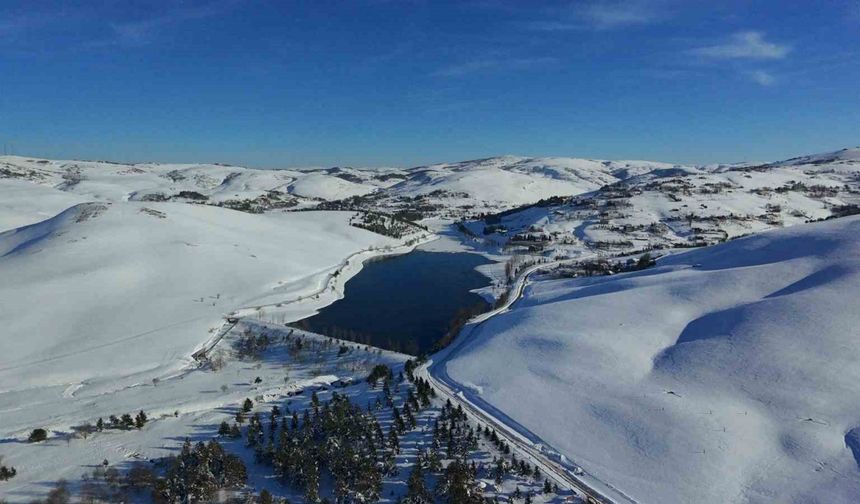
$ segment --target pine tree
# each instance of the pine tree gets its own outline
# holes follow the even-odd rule
[[[268,490],[264,489],[260,492],[260,493],[258,501],[259,504],[274,504],[274,502],[273,498],[271,494]]]
[[[469,467],[465,462],[457,459],[450,463],[446,468],[444,473],[437,483],[436,493],[445,497],[445,502],[449,504],[479,504],[483,503],[483,498],[479,490]]]
[[[398,435],[395,428],[393,428],[389,431],[388,440],[388,447],[393,454],[400,454],[400,448]]]
[[[142,429],[143,427],[146,423],[148,419],[146,415],[142,409],[136,416],[135,419],[135,427],[138,429]]]
[[[405,425],[401,415],[399,411],[396,407],[393,407],[393,413],[394,425],[398,433],[401,433],[405,431]]]
[[[316,461],[314,457],[308,457],[304,468],[305,490],[305,497],[307,502],[314,503],[319,502],[319,469]]]
[[[553,489],[548,479],[548,478],[544,480],[543,492],[546,494],[552,493]]]
[[[423,472],[420,461],[414,465],[407,482],[407,487],[408,489],[405,502],[409,504],[428,504],[432,502],[429,492],[426,487]]]
[[[252,410],[253,406],[253,402],[250,398],[246,398],[243,403],[242,407],[242,411],[246,413],[250,412]]]
[[[437,447],[432,447],[430,451],[427,459],[428,463],[428,469],[433,472],[437,472],[441,470],[442,466],[439,453]]]
[[[226,421],[222,421],[219,427],[219,428],[218,432],[219,436],[228,436],[230,433],[230,426]]]
[[[412,409],[408,403],[404,405],[403,412],[406,418],[406,423],[410,430],[415,428],[417,424],[416,420],[413,414]]]
[[[97,421],[96,423],[96,427],[99,432],[103,431],[104,427],[104,422],[102,418],[100,417]]]
[[[495,462],[495,466],[493,470],[494,481],[500,485],[503,481],[505,474],[505,466],[504,459],[498,458]]]

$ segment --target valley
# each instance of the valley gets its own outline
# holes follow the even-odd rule
[[[0,359],[0,455],[18,474],[0,486],[0,499],[30,503],[65,479],[71,493],[93,491],[92,485],[145,497],[148,491],[80,479],[103,462],[124,474],[141,461],[161,474],[184,440],[219,440],[248,467],[246,484],[227,492],[235,497],[263,491],[300,503],[309,483],[283,472],[244,424],[238,427],[247,443],[217,432],[250,398],[263,418],[269,410],[312,411],[310,392],[333,408],[345,408],[341,394],[369,413],[365,420],[395,431],[403,448],[377,451],[381,480],[371,490],[370,500],[398,502],[416,460],[432,452],[431,426],[441,418],[466,438],[463,458],[476,466],[469,484],[486,497],[541,502],[762,502],[766,500],[848,502],[860,486],[860,466],[853,454],[857,421],[851,331],[857,206],[860,202],[860,149],[847,150],[764,164],[681,166],[655,162],[503,157],[402,169],[337,168],[265,171],[224,165],[126,164],[0,157],[0,291],[4,351]],[[139,429],[87,430],[97,419],[143,409],[150,421]],[[418,408],[407,398],[426,383],[437,397]],[[327,465],[318,491],[333,495],[337,470]],[[449,451],[427,480],[437,484],[456,458]],[[375,385],[365,380],[381,364],[393,374]],[[407,403],[415,425],[391,427]],[[45,443],[26,442],[37,426],[48,434]],[[277,440],[281,425],[276,416],[263,430]],[[380,395],[382,382],[396,394]],[[417,364],[407,354],[429,356]]]

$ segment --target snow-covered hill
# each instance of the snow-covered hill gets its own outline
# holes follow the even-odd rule
[[[415,197],[442,191],[450,193],[451,197],[464,200],[460,204],[493,205],[501,207],[529,203],[552,196],[581,194],[619,180],[615,173],[639,173],[659,164],[643,162],[605,162],[568,158],[526,158],[511,156],[500,157],[450,164],[441,164],[415,168],[409,171],[409,179],[393,187],[391,193]]]
[[[860,149],[845,150],[765,165],[724,165],[708,167],[661,167],[637,174],[588,194],[508,212],[468,224],[475,234],[486,236],[489,241],[506,246],[527,246],[548,255],[575,255],[587,250],[609,254],[622,254],[644,249],[711,244],[743,235],[854,212],[860,201]]]
[[[217,329],[225,313],[243,307],[288,300],[321,289],[326,275],[350,255],[366,248],[392,246],[396,241],[346,224],[351,214],[339,212],[307,212],[255,215],[214,207],[176,203],[115,202],[79,204],[46,221],[0,234],[0,325],[4,326],[3,351],[0,360],[0,404],[3,392],[104,379],[127,382],[143,372],[156,377],[187,363],[187,357]]]
[[[240,202],[247,202],[262,209],[291,207],[304,208],[315,206],[321,201],[349,200],[339,208],[349,209],[360,208],[393,211],[418,209],[423,217],[446,215],[457,218],[479,213],[494,212],[552,197],[581,194],[632,176],[658,169],[671,169],[673,165],[643,161],[600,161],[570,158],[528,158],[508,156],[403,169],[376,169],[340,168],[293,170],[262,170],[213,164],[125,164],[85,161],[58,161],[10,156],[0,157],[0,180],[23,180],[98,201],[156,201],[175,200],[222,205],[240,209]]]
[[[726,244],[663,258],[655,268],[618,276],[537,282],[511,311],[487,321],[448,364],[448,373],[515,421],[521,423],[597,477],[612,484],[640,502],[719,503],[740,502],[852,503],[860,493],[860,359],[856,329],[860,323],[855,301],[860,295],[860,217],[848,217],[739,239]]]
[[[0,179],[0,232],[35,223],[52,217],[62,211],[76,204],[86,202],[87,198],[55,189],[51,187],[14,179]]]

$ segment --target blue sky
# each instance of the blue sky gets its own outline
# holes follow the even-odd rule
[[[505,154],[546,155],[700,163],[775,159],[860,145],[860,0],[804,1],[593,0],[567,1],[272,0],[122,1],[0,0],[0,140],[20,154],[53,158],[109,159],[123,161],[223,162],[264,167],[323,165],[413,165]]]

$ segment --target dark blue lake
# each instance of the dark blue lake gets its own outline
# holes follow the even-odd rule
[[[323,309],[315,316],[299,321],[297,325],[318,333],[415,355],[429,351],[448,331],[453,320],[465,310],[483,310],[488,306],[482,297],[469,291],[489,285],[489,279],[476,271],[474,267],[491,262],[480,255],[468,253],[446,253],[415,251],[408,254],[375,260],[365,264],[362,270],[345,284],[345,297]]]

